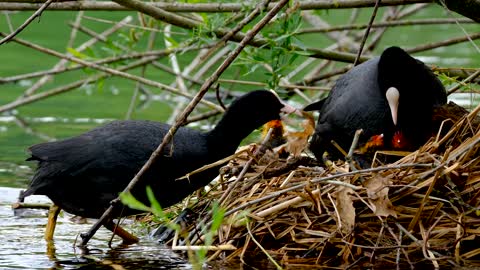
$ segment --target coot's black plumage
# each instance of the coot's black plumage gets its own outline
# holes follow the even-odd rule
[[[325,150],[335,158],[341,158],[340,152],[330,143],[332,139],[348,152],[356,129],[363,129],[363,134],[360,138],[360,145],[373,136],[383,134],[385,147],[390,147],[395,133],[400,134],[404,144],[408,144],[408,151],[417,148],[427,141],[432,134],[432,116],[433,108],[446,103],[447,99],[444,87],[429,68],[422,62],[413,58],[403,50],[397,47],[389,47],[380,56],[365,62],[355,67],[339,78],[327,98],[307,106],[304,110],[319,110],[319,116],[318,123],[309,148],[320,161]],[[389,105],[387,98],[387,91],[393,98]]]
[[[23,195],[41,194],[47,196],[56,204],[69,213],[90,218],[99,218],[109,206],[110,201],[114,200],[144,164],[160,143],[170,127],[166,124],[149,121],[115,121],[75,137],[60,141],[37,144],[30,148],[31,156],[28,160],[38,161],[38,167],[30,185]],[[187,180],[174,180],[202,166],[219,160],[234,153],[241,141],[256,128],[271,120],[280,118],[281,111],[293,108],[281,103],[272,92],[259,90],[247,93],[234,101],[214,129],[205,133],[184,127],[178,129],[171,144],[164,150],[163,154],[144,175],[132,192],[137,199],[147,203],[145,189],[147,185],[151,186],[158,201],[165,208],[180,201],[195,190],[208,184],[218,172],[218,168],[212,168],[192,176]],[[132,209],[126,209],[124,215],[133,213]]]

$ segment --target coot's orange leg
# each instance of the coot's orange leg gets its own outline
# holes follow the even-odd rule
[[[122,238],[124,244],[128,244],[126,245],[133,244],[139,242],[139,239],[135,236],[116,224],[112,221],[111,220],[106,222],[105,221],[104,225],[107,229],[111,231],[116,235]]]
[[[44,237],[46,241],[52,241],[56,225],[57,218],[59,213],[60,213],[61,209],[60,207],[54,204],[54,205],[51,206],[48,212],[48,221],[45,232]]]

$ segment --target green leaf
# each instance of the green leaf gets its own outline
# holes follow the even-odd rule
[[[267,60],[266,59],[260,55],[258,54],[253,54],[252,57],[252,59],[259,62],[263,62]]]
[[[136,30],[132,28],[129,32],[129,36],[130,42],[134,43],[138,42],[139,38],[138,35],[139,35]]]
[[[298,58],[299,55],[297,54],[292,54],[292,55],[289,60],[288,63],[288,65],[292,65],[294,61]]]
[[[104,88],[105,82],[105,78],[102,78],[98,80],[96,84],[96,87],[99,92],[101,92]]]
[[[170,48],[176,48],[180,45],[179,44],[176,40],[171,37],[167,36],[164,36],[164,40],[165,38],[168,42],[172,43],[171,44]]]
[[[151,211],[150,207],[146,206],[146,205],[139,201],[129,192],[127,193],[124,192],[120,193],[120,199],[122,203],[131,208],[134,209],[142,211]]]
[[[67,48],[67,52],[68,52],[73,56],[80,59],[87,59],[88,57],[88,55],[84,54],[77,50],[73,48],[69,47]]]
[[[161,206],[157,200],[156,199],[152,189],[150,186],[147,186],[146,189],[147,196],[149,201],[151,205],[151,210],[154,215],[163,219],[165,218],[165,215]]]
[[[213,206],[213,211],[212,209],[213,214],[213,218],[211,227],[211,231],[214,232],[218,230],[222,223],[224,219],[225,209],[219,207],[218,203],[215,203]]]

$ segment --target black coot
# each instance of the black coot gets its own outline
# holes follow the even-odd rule
[[[38,167],[29,187],[24,193],[23,197],[35,194],[47,195],[56,205],[70,213],[89,218],[99,218],[144,164],[160,143],[171,126],[163,123],[148,121],[114,121],[75,137],[55,142],[42,143],[30,147],[31,157],[26,160],[38,160]],[[241,141],[254,130],[270,120],[279,119],[281,112],[292,112],[293,107],[284,104],[270,91],[257,90],[246,94],[234,101],[214,129],[206,133],[183,127],[176,132],[172,142],[157,161],[146,173],[132,192],[135,197],[144,203],[148,203],[145,190],[147,185],[151,186],[157,199],[162,207],[168,207],[180,201],[194,191],[208,184],[218,173],[218,168],[212,168],[192,176],[187,180],[174,180],[202,166],[219,160],[234,153]],[[132,209],[125,209],[121,214],[125,215],[136,213]]]
[[[310,149],[315,155],[318,160],[322,160],[322,155],[326,151],[334,158],[343,158],[340,152],[331,144],[331,140],[337,142],[345,151],[349,150],[356,129],[363,129],[363,134],[360,138],[359,145],[366,143],[371,136],[383,134],[384,148],[394,148],[401,145],[402,150],[413,150],[425,143],[434,131],[432,125],[432,116],[433,108],[446,103],[447,99],[444,87],[429,68],[422,62],[413,58],[399,47],[389,47],[380,56],[360,64],[341,76],[332,89],[328,97],[315,103],[308,105],[304,110],[319,110],[319,117],[315,132],[310,144]]]

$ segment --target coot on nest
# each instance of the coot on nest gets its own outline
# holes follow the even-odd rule
[[[359,145],[366,143],[372,136],[383,134],[384,147],[388,149],[400,147],[404,150],[412,150],[424,144],[431,136],[434,131],[432,125],[432,114],[434,107],[440,106],[446,103],[447,99],[444,87],[429,68],[422,62],[413,58],[401,48],[395,47],[389,47],[380,56],[365,62],[353,68],[348,72],[340,77],[332,89],[328,97],[315,103],[308,105],[304,110],[319,110],[319,117],[315,132],[309,147],[318,160],[322,160],[323,153],[327,151],[333,158],[343,158],[340,152],[331,143],[332,139],[346,151],[349,151],[356,129],[363,129],[363,133],[360,138]]]
[[[170,127],[166,124],[152,121],[137,121],[115,121],[96,128],[78,136],[60,141],[37,144],[29,148],[32,156],[26,160],[38,161],[38,167],[28,188],[22,196],[39,194],[48,196],[54,203],[67,212],[87,218],[99,218],[144,164],[163,139]],[[214,129],[205,133],[185,127],[178,129],[172,141],[160,157],[143,176],[131,193],[143,203],[148,203],[145,190],[147,185],[151,186],[157,199],[163,208],[179,202],[194,191],[208,184],[218,173],[218,168],[212,168],[191,176],[188,180],[174,180],[196,169],[219,160],[234,153],[241,141],[254,130],[270,120],[279,119],[282,112],[292,113],[294,108],[283,103],[271,92],[262,90],[247,93],[234,101]],[[137,212],[126,207],[121,215],[128,215]],[[121,212],[116,212],[117,218]]]

